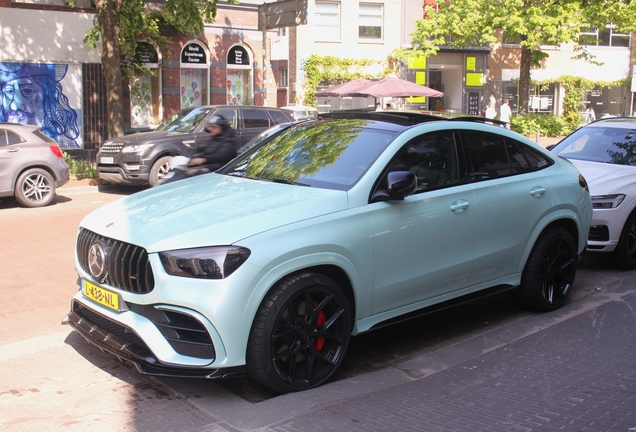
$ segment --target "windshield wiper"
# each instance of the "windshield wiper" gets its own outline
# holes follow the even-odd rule
[[[266,179],[262,178],[259,180],[267,180],[271,181],[275,183],[287,184],[292,185],[302,186],[311,187],[309,184],[305,184],[305,183],[291,181],[286,179],[278,178]]]

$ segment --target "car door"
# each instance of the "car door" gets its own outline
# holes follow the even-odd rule
[[[14,186],[14,180],[17,172],[23,165],[27,163],[30,157],[30,147],[26,146],[23,138],[19,135],[9,130],[0,127],[0,192],[5,192],[13,190]]]
[[[410,141],[398,152],[389,167],[388,171],[411,171],[418,177],[418,186],[414,194],[401,201],[389,201],[370,204],[370,214],[374,236],[374,284],[373,314],[379,313],[449,293],[468,286],[472,263],[473,233],[475,213],[473,187],[461,178],[455,137],[452,131],[441,131],[422,135]]]
[[[255,107],[243,106],[240,111],[239,129],[237,131],[237,142],[240,148],[251,139],[273,125],[265,109]]]
[[[469,180],[473,184],[475,193],[475,247],[472,276],[470,282],[471,286],[510,276],[518,272],[522,256],[535,226],[552,206],[552,190],[549,180],[549,173],[544,169],[552,163],[537,151],[515,140],[490,133],[473,131],[461,131],[460,135],[467,156],[469,171]]]

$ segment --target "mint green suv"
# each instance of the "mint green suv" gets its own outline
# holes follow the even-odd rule
[[[586,244],[593,209],[585,180],[574,166],[519,135],[472,117],[450,119],[404,112],[334,113],[283,128],[217,171],[143,191],[98,209],[82,221],[77,235],[76,264],[81,284],[65,321],[92,344],[136,365],[141,373],[211,379],[247,375],[278,393],[314,388],[328,381],[344,360],[351,336],[392,322],[483,295],[509,290],[525,307],[546,312],[562,307],[573,288],[578,260]]]

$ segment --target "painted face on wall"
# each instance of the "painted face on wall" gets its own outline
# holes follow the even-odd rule
[[[7,122],[34,125],[40,127],[44,124],[43,90],[41,86],[33,81],[29,78],[20,78],[2,83],[2,101],[3,107]]]

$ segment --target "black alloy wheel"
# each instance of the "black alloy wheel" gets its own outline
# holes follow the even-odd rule
[[[550,311],[560,308],[565,302],[571,290],[575,278],[578,259],[575,243],[570,233],[564,228],[557,227],[548,230],[541,235],[535,244],[524,269],[521,281],[521,286],[517,291],[518,298],[525,307],[538,311]]]
[[[345,295],[334,281],[324,275],[312,273],[303,273],[290,276],[280,281],[264,299],[257,313],[249,338],[247,353],[247,367],[249,375],[258,382],[278,393],[304,390],[316,387],[327,381],[335,372],[342,362],[349,343],[351,330],[351,319],[350,306]]]
[[[618,267],[624,270],[631,270],[636,269],[636,212],[633,212],[627,220],[624,226],[619,239],[619,242],[614,252],[616,263]]]

